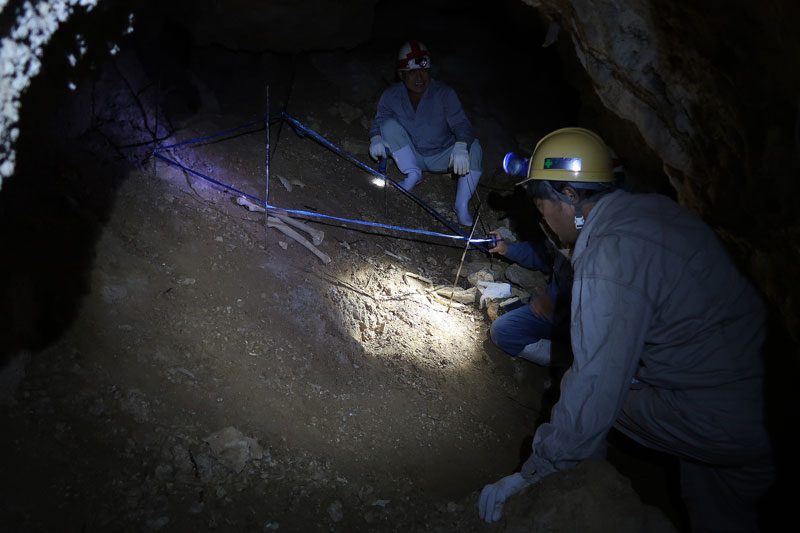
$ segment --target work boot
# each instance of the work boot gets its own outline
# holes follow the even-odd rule
[[[473,218],[469,211],[469,201],[476,189],[482,173],[474,170],[459,178],[455,203],[454,207],[459,223],[463,226],[472,226],[473,222]]]
[[[398,184],[409,192],[421,179],[421,169],[420,169],[413,151],[409,145],[406,145],[401,148],[393,152],[392,156],[396,164],[399,171],[407,176],[405,180]]]
[[[551,341],[547,339],[540,339],[539,341],[526,345],[517,356],[542,366],[548,366],[551,362]]]

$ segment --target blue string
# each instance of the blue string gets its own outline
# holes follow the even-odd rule
[[[286,119],[296,127],[307,133],[316,140],[366,171],[384,179],[391,183],[395,188],[413,200],[427,211],[432,214],[449,228],[454,231],[460,236],[462,240],[469,240],[470,243],[477,244],[480,249],[487,251],[486,247],[480,245],[480,243],[487,242],[494,242],[490,239],[474,239],[470,240],[466,234],[421,199],[409,191],[404,188],[398,183],[387,175],[379,172],[363,163],[342,150],[326,139],[289,115],[285,111],[281,111],[281,116]],[[403,231],[411,231],[407,228],[397,228]],[[446,236],[450,238],[458,238],[453,236]],[[441,234],[436,234],[430,233],[434,235],[443,235]]]
[[[494,243],[495,239],[471,239],[415,195],[404,189],[395,181],[387,175],[378,172],[345,152],[323,137],[282,111],[279,116],[288,120],[296,127],[302,130],[324,145],[363,169],[392,183],[396,188],[410,197],[452,229],[456,231],[459,235],[450,235],[429,231],[344,218],[306,211],[289,209],[269,205],[265,200],[244,192],[190,168],[164,156],[159,153],[163,150],[213,139],[225,135],[259,124],[263,124],[266,117],[259,121],[254,121],[213,135],[155,148],[153,152],[154,156],[163,161],[219,186],[250,199],[264,206],[267,211],[277,211],[310,217],[314,217],[367,226],[376,227],[457,240],[465,240],[483,250],[488,251],[482,243]]]
[[[258,124],[264,124],[266,116],[259,121],[253,121],[231,129],[215,134],[206,137],[189,140],[166,146],[158,147],[154,150],[154,154],[162,150],[164,150],[178,147],[183,145],[196,143],[216,138],[222,136],[231,134],[242,129],[248,128]]]

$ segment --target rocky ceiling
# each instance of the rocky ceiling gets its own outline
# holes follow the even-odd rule
[[[800,3],[784,0],[747,1],[741,0],[512,0],[530,5],[523,13],[550,27],[547,40],[560,48],[565,65],[575,65],[585,98],[596,100],[611,111],[615,119],[595,126],[633,167],[637,158],[656,158],[679,200],[714,226],[767,297],[796,345],[800,337],[800,285],[795,274],[800,257],[800,227],[792,213],[800,171],[800,36]],[[22,1],[0,0],[0,31],[3,36],[2,55],[0,177],[13,177],[15,144],[22,115],[41,111],[24,109],[20,103],[26,89],[56,48],[74,59],[93,46],[112,50],[135,26],[138,11],[155,8],[172,25],[197,44],[216,44],[232,50],[266,50],[283,53],[351,47],[371,40],[373,12],[392,1],[354,0],[331,2],[324,0],[175,0],[168,2],[77,0]],[[458,11],[459,2],[436,0],[408,12],[406,23],[424,24],[427,9]],[[63,77],[76,76],[65,62]],[[498,2],[485,2],[487,9],[497,9]],[[458,39],[477,38],[456,34]]]

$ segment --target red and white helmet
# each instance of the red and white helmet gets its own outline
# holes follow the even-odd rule
[[[408,71],[423,68],[427,69],[430,68],[430,55],[426,46],[417,41],[408,41],[399,49],[398,58],[396,64],[396,68],[401,71]]]

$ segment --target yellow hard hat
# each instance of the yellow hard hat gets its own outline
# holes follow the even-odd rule
[[[556,130],[542,138],[537,144],[529,163],[527,178],[517,185],[533,180],[541,180],[602,183],[615,181],[609,149],[599,135],[587,129],[576,127],[569,127]]]

